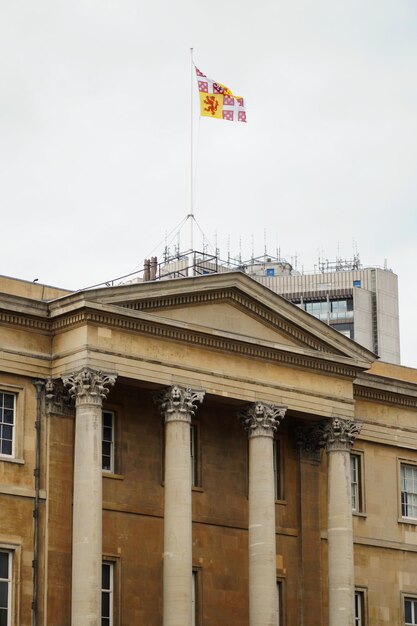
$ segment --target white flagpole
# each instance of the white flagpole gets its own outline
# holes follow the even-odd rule
[[[191,82],[190,121],[190,143],[191,141],[190,150],[190,211],[188,218],[190,221],[190,255],[189,272],[190,276],[194,276],[193,257],[193,233],[194,211],[194,195],[193,166],[194,157],[193,134],[193,100],[194,78],[193,48],[190,48],[191,74]]]

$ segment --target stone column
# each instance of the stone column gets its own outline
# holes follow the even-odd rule
[[[277,604],[276,595],[277,591],[276,582],[276,547],[275,502],[273,459],[273,441],[274,433],[285,414],[286,408],[266,404],[258,401],[239,413],[249,438],[249,601],[249,626],[276,626],[277,620],[276,610]]]
[[[328,457],[328,569],[329,619],[329,626],[351,626],[354,622],[354,570],[352,516],[350,467],[350,451],[355,439],[361,428],[361,424],[348,420],[334,418],[321,425],[322,435],[322,445],[325,445]]]
[[[101,622],[101,575],[102,553],[102,403],[108,392],[105,386],[114,384],[116,376],[86,368],[62,378],[64,385],[69,387],[69,394],[75,398],[76,414],[74,460],[73,517],[72,574],[72,626],[99,626]]]
[[[203,400],[205,392],[188,389],[175,385],[154,396],[154,398],[165,420],[165,461],[164,484],[164,542],[163,565],[163,626],[191,626],[192,622],[192,493],[190,439],[190,423],[196,409],[195,403]]]

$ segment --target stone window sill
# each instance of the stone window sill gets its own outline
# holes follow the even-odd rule
[[[19,458],[7,456],[8,455],[1,455],[0,453],[0,461],[8,462],[22,465],[26,462],[24,460]]]
[[[120,474],[104,471],[102,471],[102,474],[103,478],[107,478],[117,480],[124,480],[124,476]]]
[[[399,519],[398,517],[398,522],[400,523],[413,525],[417,525],[417,519],[413,518],[400,517]]]
[[[352,511],[352,516],[363,518],[365,518],[367,517],[367,513],[365,512],[356,511]]]

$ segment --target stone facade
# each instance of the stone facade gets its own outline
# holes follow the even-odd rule
[[[19,290],[21,282],[4,281],[14,287],[1,295],[0,412],[0,582],[7,591],[7,606],[0,607],[7,626],[83,626],[105,623],[110,625],[229,626],[385,626],[405,623],[404,609],[417,594],[417,511],[412,484],[417,466],[417,371],[376,362],[375,356],[244,275],[231,274],[109,288],[71,294],[51,291],[49,301],[36,300],[38,291]],[[37,398],[35,381],[43,381],[42,397]],[[362,620],[354,623],[354,599]]]

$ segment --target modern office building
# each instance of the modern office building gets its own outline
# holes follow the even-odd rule
[[[269,288],[283,296],[313,315],[375,353],[385,362],[400,364],[399,314],[398,294],[398,278],[390,269],[374,267],[362,267],[357,257],[351,261],[328,263],[320,263],[316,272],[303,274],[294,271],[289,263],[264,256],[247,265],[244,271]]]
[[[378,361],[374,354],[240,271],[92,289],[73,293],[0,276],[0,622],[2,626],[301,626],[384,626],[417,624],[417,371]]]

